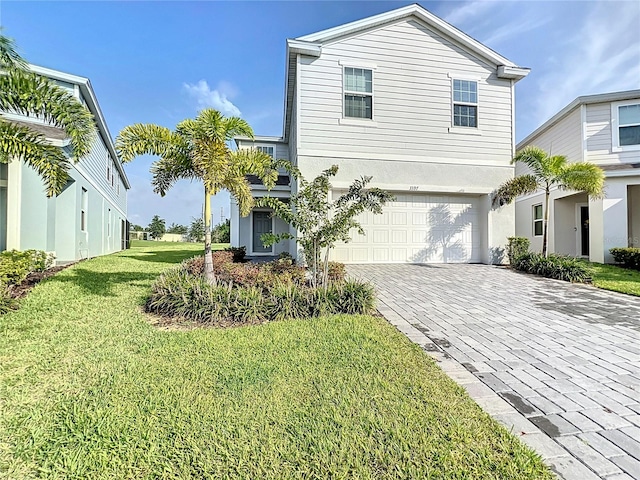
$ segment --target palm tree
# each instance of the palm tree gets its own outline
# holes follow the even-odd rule
[[[138,155],[149,154],[160,157],[151,165],[152,183],[155,192],[163,196],[176,181],[182,179],[196,179],[203,182],[205,190],[204,214],[205,230],[205,276],[210,283],[215,283],[215,278],[211,253],[211,209],[210,198],[224,188],[237,200],[241,215],[247,216],[255,204],[246,175],[254,174],[261,178],[267,188],[271,188],[275,183],[278,173],[275,163],[268,154],[252,149],[232,151],[227,143],[236,136],[245,136],[253,138],[253,131],[247,122],[237,117],[226,117],[215,109],[205,109],[199,113],[195,119],[186,119],[178,124],[175,131],[154,124],[137,124],[126,127],[121,131],[116,140],[116,147],[123,162],[131,161]]]
[[[530,173],[518,176],[506,182],[496,191],[493,201],[494,206],[508,204],[519,196],[533,193],[540,190],[545,191],[545,203],[543,215],[543,247],[542,254],[547,257],[547,240],[550,192],[553,187],[563,190],[572,190],[586,193],[593,198],[602,198],[604,194],[604,173],[601,168],[591,163],[586,162],[568,163],[567,158],[561,155],[552,156],[539,147],[533,146],[527,146],[516,154],[511,163],[521,162],[529,168]]]
[[[96,131],[93,116],[90,112],[78,99],[46,78],[30,71],[27,64],[16,51],[12,40],[0,34],[0,104],[0,120],[0,163],[8,163],[14,158],[22,160],[39,174],[45,184],[47,196],[51,197],[60,193],[68,181],[68,174],[71,164],[70,159],[61,148],[51,145],[44,134],[37,129],[39,124],[7,119],[7,112],[33,117],[44,122],[46,126],[61,129],[69,139],[71,161],[76,162],[89,153]]]

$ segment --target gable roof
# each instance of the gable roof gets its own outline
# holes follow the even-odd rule
[[[131,189],[130,183],[117,154],[114,144],[105,120],[92,87],[89,78],[82,77],[51,69],[34,65],[29,65],[30,70],[38,74],[51,79],[69,83],[78,86],[87,107],[93,115],[98,129],[99,134],[113,159],[124,185],[125,189]]]
[[[578,97],[541,125],[517,144],[516,149],[519,149],[531,142],[536,137],[556,124],[575,109],[582,105],[622,101],[636,99],[640,99],[640,89],[636,90],[632,90],[606,93],[582,96]]]
[[[287,65],[285,85],[285,110],[283,130],[283,138],[287,140],[290,126],[293,96],[296,79],[296,62],[298,54],[319,57],[322,51],[322,45],[336,40],[398,21],[405,18],[414,17],[426,24],[433,30],[453,40],[497,68],[496,75],[501,78],[513,79],[517,81],[528,75],[530,69],[519,66],[430,12],[418,4],[412,4],[400,8],[311,34],[287,40]]]

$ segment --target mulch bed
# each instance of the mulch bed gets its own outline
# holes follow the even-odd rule
[[[32,289],[40,282],[50,277],[74,264],[68,264],[66,265],[52,267],[42,272],[31,272],[21,284],[10,286],[8,290],[12,298],[17,299],[23,298]]]

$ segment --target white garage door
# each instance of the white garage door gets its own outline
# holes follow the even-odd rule
[[[331,258],[348,263],[453,263],[480,262],[480,220],[477,197],[400,193],[395,193],[396,201],[386,205],[382,214],[377,215],[367,212],[360,216],[359,220],[365,231],[365,235],[360,235],[354,230],[351,243],[337,245]],[[334,191],[334,198],[341,193]]]

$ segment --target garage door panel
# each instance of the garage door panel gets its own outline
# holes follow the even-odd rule
[[[353,230],[353,241],[345,246],[348,251],[349,261],[358,263],[375,262],[401,262],[424,263],[475,262],[480,260],[480,243],[481,221],[487,221],[480,218],[477,197],[429,194],[416,194],[403,192],[395,195],[397,200],[385,206],[381,215],[375,215],[369,212],[362,213],[358,219],[367,235],[359,235]],[[340,251],[339,256],[344,257],[344,252]]]

